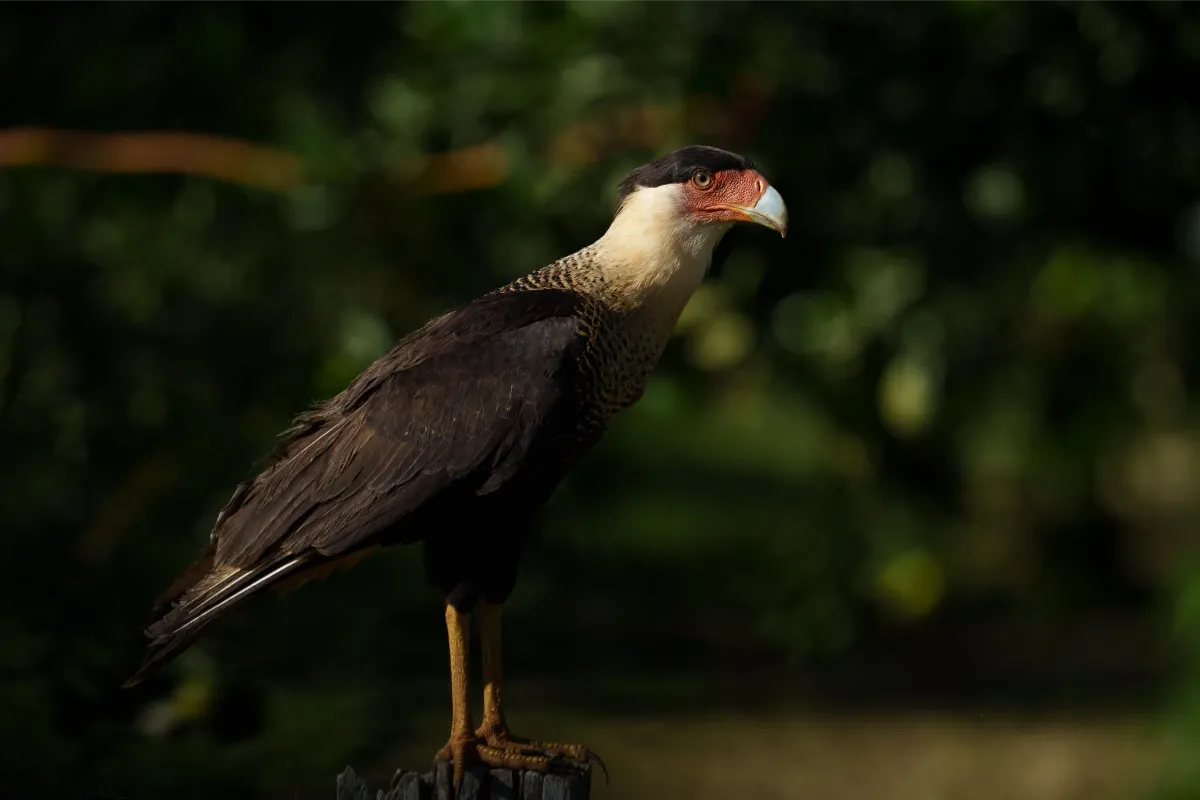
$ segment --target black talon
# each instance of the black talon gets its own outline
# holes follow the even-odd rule
[[[601,769],[604,775],[605,787],[609,786],[609,774],[606,766],[601,758],[594,752],[588,749],[588,758],[589,762],[594,761]]]

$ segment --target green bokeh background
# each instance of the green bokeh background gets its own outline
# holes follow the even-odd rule
[[[608,743],[615,784],[602,797],[725,797],[722,775],[764,797],[904,797],[1200,797],[1200,569],[1195,546],[1200,510],[1200,105],[1200,10],[1188,3],[428,3],[392,4],[9,4],[0,9],[0,129],[218,134],[295,156],[302,178],[252,187],[249,161],[222,177],[118,172],[113,153],[83,169],[0,150],[0,795],[18,797],[327,797],[346,762],[382,783],[395,766],[423,767],[449,726],[440,601],[421,582],[417,552],[396,551],[285,599],[251,606],[141,690],[115,689],[136,664],[150,601],[202,547],[216,512],[296,411],[336,392],[398,337],[433,315],[592,241],[606,228],[621,175],[682,143],[711,143],[750,155],[789,203],[789,238],[741,228],[728,236],[641,403],[623,415],[548,507],[506,618],[514,722],[532,735]]]

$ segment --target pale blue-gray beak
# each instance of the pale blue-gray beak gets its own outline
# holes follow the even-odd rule
[[[788,216],[786,206],[781,196],[774,187],[768,185],[766,189],[753,207],[738,207],[750,221],[775,230],[785,237],[787,232]]]

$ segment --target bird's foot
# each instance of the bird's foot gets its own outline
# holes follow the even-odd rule
[[[465,766],[469,763],[481,763],[494,768],[548,772],[555,766],[562,764],[562,760],[545,753],[496,746],[478,736],[469,736],[465,738],[452,738],[438,752],[435,757],[435,762],[449,762],[453,764],[453,780],[455,787],[460,785]]]
[[[512,735],[504,722],[496,723],[485,721],[475,733],[476,738],[484,742],[487,747],[509,753],[518,754],[525,758],[541,759],[546,765],[542,772],[565,761],[583,765],[594,762],[603,770],[607,784],[608,776],[607,769],[602,759],[583,745],[542,742]]]

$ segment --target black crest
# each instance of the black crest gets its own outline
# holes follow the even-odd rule
[[[753,162],[740,155],[713,147],[695,145],[682,148],[636,169],[622,180],[619,190],[619,197],[622,201],[638,187],[654,187],[688,181],[696,170],[703,169],[713,172],[733,169],[737,170],[754,169]]]

